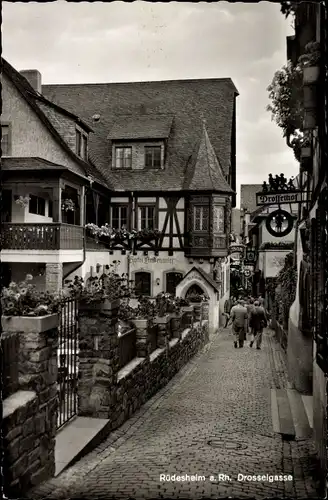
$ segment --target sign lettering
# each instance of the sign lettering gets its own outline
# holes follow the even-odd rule
[[[131,257],[129,262],[133,265],[140,264],[169,264],[173,265],[177,259],[173,258],[166,258],[146,257]]]
[[[256,193],[256,198],[257,206],[268,205],[278,204],[291,203],[302,203],[307,201],[307,193],[299,191],[294,191],[294,192],[268,193]]]

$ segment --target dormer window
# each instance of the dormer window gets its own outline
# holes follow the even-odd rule
[[[76,129],[76,154],[82,158],[82,159],[87,160],[87,143],[88,139],[87,134],[83,133],[80,129]]]
[[[132,167],[132,148],[130,147],[121,147],[121,146],[115,148],[115,167],[119,169],[131,169]]]
[[[145,168],[161,168],[161,156],[162,152],[161,150],[161,146],[145,146]]]

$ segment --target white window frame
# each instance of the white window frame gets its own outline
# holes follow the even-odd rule
[[[127,229],[129,222],[129,205],[127,204],[120,204],[116,203],[118,204],[112,204],[110,208],[111,220],[111,226],[115,229],[122,229],[122,228],[124,225]],[[114,208],[118,208],[119,212],[119,218],[118,216],[119,226],[117,227],[115,227],[113,221],[113,210]],[[127,213],[126,216],[126,224],[122,224],[122,217],[121,210],[122,208],[126,208]]]
[[[144,168],[147,169],[161,169],[162,167],[162,146],[157,144],[158,145],[145,145],[144,148]],[[146,153],[147,149],[153,149],[152,156],[152,164],[151,166],[147,166],[146,163],[146,157],[147,157]],[[159,150],[160,154],[160,162],[159,166],[154,166],[154,149]]]
[[[138,207],[138,226],[140,230],[145,229],[156,229],[156,205],[154,204],[143,204]],[[146,223],[144,227],[141,222],[145,219],[142,218],[142,210],[146,209],[146,218],[145,216]],[[149,207],[153,209],[153,216],[152,219],[149,215],[148,211]],[[152,220],[152,228],[149,224],[149,220]]]
[[[209,208],[208,206],[198,205],[194,205],[193,210],[193,231],[200,231],[205,232],[203,231],[208,231],[209,227],[209,221],[205,219],[205,217],[204,210],[207,209],[209,216]],[[198,212],[199,210],[200,227],[196,229],[196,221],[198,218]]]
[[[115,146],[114,150],[115,156],[115,168],[121,170],[128,170],[132,169],[132,146],[125,146],[119,145],[121,146]],[[120,151],[120,149],[123,153],[121,158],[118,155],[118,151]],[[122,166],[118,164],[118,160],[122,160],[123,166]],[[125,156],[125,151],[129,151],[130,155],[129,156]],[[129,164],[127,167],[125,164],[127,159],[128,161],[129,159]]]

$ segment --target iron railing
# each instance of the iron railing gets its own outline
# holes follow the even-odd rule
[[[84,227],[61,223],[3,223],[1,239],[2,249],[21,250],[38,250],[83,249]]]
[[[78,310],[77,301],[73,299],[67,299],[62,309],[61,314],[58,341],[57,360],[58,358],[58,374],[57,387],[59,403],[57,425],[57,429],[60,428],[77,414],[77,395],[78,373],[78,355],[79,351],[78,340],[78,322],[77,324]]]
[[[119,335],[119,370],[123,367],[136,357],[136,330],[133,328]]]

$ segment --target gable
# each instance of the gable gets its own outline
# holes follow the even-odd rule
[[[2,121],[10,123],[12,147],[11,148],[11,156],[16,157],[39,157],[63,166],[79,175],[85,176],[86,174],[82,167],[70,157],[57,141],[36,113],[4,73],[2,76]]]
[[[231,141],[233,126],[233,118],[234,103],[237,92],[231,80],[226,79],[185,80],[129,83],[61,85],[46,85],[41,89],[47,98],[77,115],[87,122],[97,113],[100,119],[92,125],[94,132],[90,138],[90,157],[113,188],[137,191],[157,190],[162,191],[174,191],[183,189],[187,164],[191,154],[200,141],[202,133],[201,120],[206,117],[207,129],[210,136],[213,148],[224,173],[228,173],[231,160]],[[142,171],[118,172],[110,170],[111,160],[111,150],[108,137],[116,121],[123,115],[129,115],[134,119],[139,119],[143,115],[156,118],[160,115],[175,115],[167,145],[163,171],[148,173],[146,177]]]

